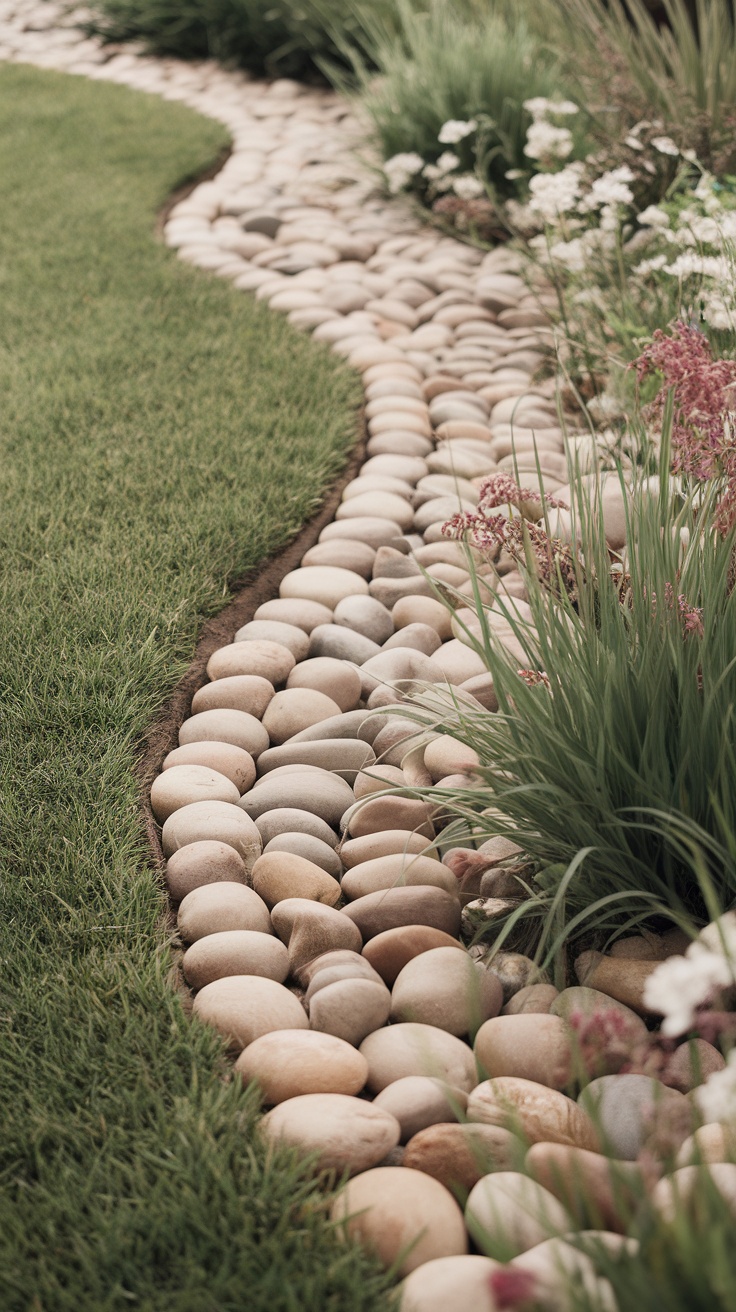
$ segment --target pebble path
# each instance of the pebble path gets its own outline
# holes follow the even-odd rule
[[[599,1137],[586,1107],[564,1094],[571,1006],[615,1008],[644,1031],[640,961],[589,954],[583,977],[601,988],[557,989],[529,979],[530,961],[508,953],[490,969],[461,943],[463,915],[497,893],[514,846],[501,838],[482,845],[486,864],[460,882],[445,860],[436,811],[413,797],[384,795],[385,784],[463,786],[477,758],[457,740],[429,733],[418,741],[405,720],[384,711],[400,697],[395,681],[434,682],[493,710],[493,681],[434,592],[431,579],[472,594],[465,556],[440,530],[456,509],[474,509],[482,477],[516,468],[560,499],[569,494],[568,449],[585,457],[591,439],[560,427],[554,378],[534,383],[552,342],[543,301],[529,292],[508,249],[483,253],[424,225],[404,201],[386,198],[360,150],[360,128],[343,98],[287,80],[264,83],[215,65],[146,57],[132,47],[105,46],[79,32],[82,11],[8,0],[0,5],[0,58],[118,83],[183,103],[227,125],[234,147],[223,169],[172,208],[163,235],[178,257],[265,301],[362,373],[368,432],[367,458],[331,522],[279,589],[208,663],[208,676],[150,794],[162,841],[195,1014],[223,1032],[243,1079],[259,1081],[267,1108],[261,1132],[318,1154],[323,1167],[352,1175],[334,1212],[389,1265],[402,1253],[402,1312],[494,1312],[489,1278],[499,1263],[468,1251],[480,1230],[509,1241],[514,1266],[533,1273],[559,1309],[560,1263],[599,1283],[593,1264],[559,1238],[575,1229],[569,1181],[584,1181],[600,1211],[609,1247],[625,1243],[621,1201],[600,1171]],[[598,1080],[598,1111],[633,1189],[642,1185],[635,1159],[645,1139],[655,1080],[618,1074],[615,1065]],[[528,615],[522,578],[509,560],[487,576],[490,624],[515,656],[514,636],[494,597]],[[523,1150],[508,1126],[509,1109],[532,1146],[522,1174]],[[682,1088],[664,1090],[674,1108],[689,1086],[684,1070]],[[620,529],[620,507],[611,505],[610,542]],[[700,1059],[716,1069],[720,1056],[712,1049]],[[662,940],[658,958],[678,947]]]

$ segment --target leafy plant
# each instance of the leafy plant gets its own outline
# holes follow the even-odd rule
[[[522,103],[531,96],[550,96],[561,89],[558,57],[543,49],[523,17],[505,5],[496,5],[480,16],[471,5],[458,7],[432,0],[424,11],[403,0],[396,0],[397,31],[392,30],[374,16],[363,15],[363,47],[368,53],[368,61],[354,51],[352,57],[363,109],[372,127],[373,136],[384,159],[416,152],[427,163],[435,163],[447,146],[438,140],[442,127],[449,122],[479,120],[484,126],[472,143],[458,143],[464,167],[474,169],[502,195],[514,191],[505,173],[524,165],[525,134],[531,118]]]
[[[453,623],[484,657],[494,681],[500,711],[492,715],[467,700],[433,689],[413,699],[405,713],[472,746],[480,757],[479,781],[460,791],[432,789],[432,802],[442,801],[451,822],[442,839],[507,835],[535,860],[537,873],[513,919],[531,915],[544,920],[547,941],[605,928],[617,933],[644,917],[662,916],[686,922],[706,915],[700,881],[694,872],[698,854],[703,854],[719,905],[728,909],[736,896],[736,800],[732,785],[736,763],[736,593],[732,586],[734,531],[715,533],[719,486],[674,487],[668,474],[671,408],[666,418],[659,486],[639,480],[627,511],[629,548],[625,561],[613,565],[603,529],[603,512],[616,497],[617,475],[607,475],[608,484],[578,478],[571,521],[572,548],[555,538],[555,509],[548,509],[546,529],[516,517],[489,523],[488,547],[502,530],[505,549],[514,551],[527,580],[531,621],[496,596],[491,611],[476,574],[474,614],[457,614]],[[496,635],[500,618],[529,655],[525,678]]]

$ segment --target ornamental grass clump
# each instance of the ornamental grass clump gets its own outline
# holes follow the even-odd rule
[[[482,762],[463,790],[431,790],[447,821],[443,842],[476,841],[502,834],[517,843],[534,863],[534,873],[524,881],[526,896],[512,912],[509,928],[532,916],[538,949],[552,953],[564,939],[603,930],[616,935],[647,919],[662,917],[687,924],[709,918],[694,861],[703,859],[719,907],[728,908],[736,898],[736,722],[736,591],[733,585],[736,529],[723,521],[722,505],[729,492],[727,472],[706,481],[669,475],[673,405],[664,416],[660,479],[635,478],[632,491],[615,475],[577,477],[571,510],[493,480],[482,490],[478,510],[455,518],[446,530],[491,561],[501,548],[516,562],[527,582],[528,609],[498,592],[490,605],[469,553],[475,584],[473,607],[456,595],[454,627],[484,658],[493,678],[499,711],[492,715],[470,700],[436,689],[411,699],[404,713],[471,746]],[[626,510],[628,550],[620,557],[608,549],[602,522],[613,498]],[[517,653],[528,653],[522,671]]]

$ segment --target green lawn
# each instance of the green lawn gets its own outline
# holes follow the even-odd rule
[[[284,542],[314,507],[352,442],[359,389],[351,376],[267,309],[208,275],[185,267],[153,237],[156,211],[172,188],[208,164],[224,146],[223,129],[182,108],[122,89],[18,67],[0,68],[0,442],[2,816],[0,938],[0,1306],[4,1312],[110,1312],[129,1308],[183,1312],[339,1312],[385,1308],[387,1283],[359,1253],[336,1242],[314,1187],[290,1158],[265,1164],[255,1142],[253,1102],[230,1081],[217,1037],[186,1019],[168,946],[164,897],[148,860],[133,768],[143,732],[190,659],[199,624],[227,600],[227,582]]]

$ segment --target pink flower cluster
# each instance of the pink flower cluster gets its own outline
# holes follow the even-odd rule
[[[692,606],[683,593],[675,595],[672,583],[665,584],[664,604],[667,610],[672,613],[676,612],[682,622],[683,630],[686,635],[694,635],[700,637],[704,635],[703,608]],[[657,607],[657,594],[652,591],[652,612],[656,615]]]
[[[736,520],[736,360],[713,360],[709,339],[696,328],[677,321],[668,335],[661,330],[655,332],[652,342],[633,365],[640,381],[654,373],[662,374],[663,384],[653,404],[653,411],[661,420],[670,391],[674,399],[674,419],[672,433],[673,471],[704,481],[717,478],[725,481],[725,488],[719,504],[718,522],[720,530],[726,533]]]

